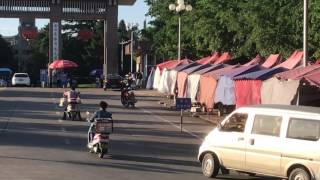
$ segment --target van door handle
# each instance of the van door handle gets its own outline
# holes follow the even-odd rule
[[[238,141],[243,141],[244,139],[244,137],[238,137]]]
[[[250,145],[254,145],[255,141],[254,139],[250,139],[249,142]]]

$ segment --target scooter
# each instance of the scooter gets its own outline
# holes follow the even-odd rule
[[[73,120],[82,120],[81,116],[80,107],[81,101],[79,97],[77,100],[77,102],[71,103],[73,102],[69,102],[66,106],[67,106],[65,109],[63,113],[63,115],[62,119],[65,120],[68,118],[68,119]],[[64,107],[65,101],[67,101],[63,98],[62,98],[59,105],[60,107]]]
[[[98,154],[99,159],[100,158],[103,158],[106,153],[107,155],[110,148],[110,135],[113,131],[113,122],[112,118],[97,118],[96,117],[95,122],[92,122],[90,127],[94,135],[92,139],[90,138],[92,135],[89,131],[88,136],[88,145],[87,145],[90,152],[93,153]]]
[[[123,106],[127,108],[131,105],[133,107],[135,107],[135,103],[137,103],[137,101],[135,97],[134,91],[130,88],[128,87],[121,90],[121,102]]]
[[[126,82],[122,82],[121,95],[121,102],[123,106],[127,108],[131,105],[133,107],[135,107],[135,103],[137,103],[137,100],[136,100],[133,88]]]

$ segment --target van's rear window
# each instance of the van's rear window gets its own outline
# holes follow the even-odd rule
[[[287,135],[288,138],[298,139],[312,141],[318,141],[320,137],[320,121],[312,120],[308,119],[296,118],[291,118],[289,122],[289,125]]]

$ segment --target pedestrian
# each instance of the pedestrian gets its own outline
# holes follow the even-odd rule
[[[142,82],[143,76],[141,72],[142,71],[138,71],[136,75],[136,80],[137,78],[136,84],[138,88],[142,88]]]

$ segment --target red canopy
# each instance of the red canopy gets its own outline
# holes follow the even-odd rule
[[[316,72],[308,74],[309,75],[304,76],[304,79],[310,82],[311,85],[316,85],[314,86],[320,87],[320,71],[317,70]]]
[[[217,52],[215,52],[210,56],[208,56],[196,61],[198,64],[207,64],[212,63],[220,57],[220,53],[216,51]]]
[[[273,67],[274,65],[278,64],[279,61],[280,63],[281,57],[279,54],[270,54],[269,56],[262,65],[262,67],[269,68]]]
[[[303,51],[298,51],[296,50],[287,60],[276,66],[276,67],[280,67],[288,69],[292,69],[296,67],[300,64],[302,63],[303,53]]]
[[[220,64],[225,62],[229,60],[231,60],[232,56],[229,52],[226,52],[222,54],[214,63],[215,64]]]
[[[72,61],[66,60],[54,60],[53,63],[52,62],[49,66],[50,69],[58,69],[71,68],[78,67],[78,65]]]
[[[258,54],[257,54],[255,58],[254,58],[249,62],[245,64],[244,65],[244,66],[248,66],[258,64],[262,61],[263,58]]]
[[[227,67],[212,71],[205,74],[201,75],[199,83],[199,90],[198,101],[203,104],[205,104],[207,109],[212,109],[214,105],[214,100],[215,92],[217,85],[218,80],[221,74],[229,71],[238,66],[234,65],[236,66],[227,66]]]
[[[235,90],[236,106],[237,108],[242,106],[251,105],[261,104],[261,91],[262,81],[260,80],[238,80],[236,81],[235,82]]]
[[[294,79],[294,80],[303,78],[303,76],[307,75],[317,70],[320,70],[320,64],[313,64],[315,65],[305,66],[307,67],[302,67],[287,71],[279,73],[275,75],[277,78],[286,79]]]

